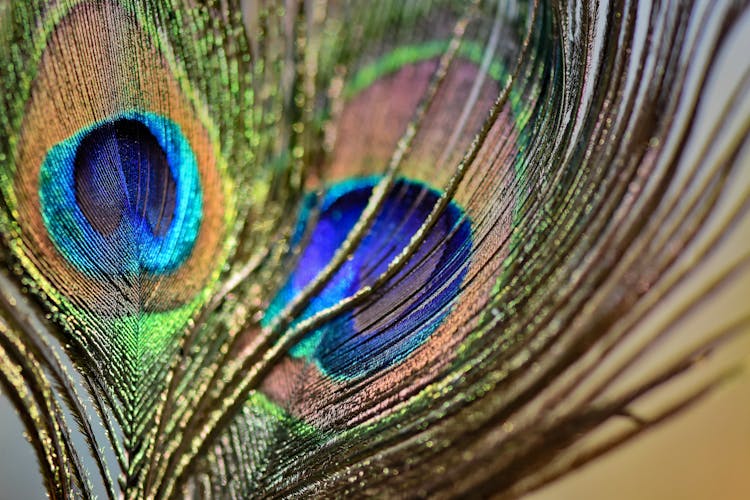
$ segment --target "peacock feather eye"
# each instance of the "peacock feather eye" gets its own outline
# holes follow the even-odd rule
[[[298,248],[293,271],[266,311],[263,324],[270,324],[291,300],[300,295],[334,256],[361,217],[376,186],[384,177],[371,174],[385,169],[418,108],[428,102],[412,143],[399,168],[404,173],[393,182],[362,240],[343,265],[295,319],[293,326],[310,319],[376,282],[410,244],[450,184],[454,166],[480,130],[509,74],[500,53],[489,59],[480,44],[465,38],[458,46],[434,95],[429,95],[432,82],[450,47],[450,39],[432,39],[390,49],[360,67],[343,83],[337,113],[333,116],[331,152],[321,171],[330,184],[321,187],[322,195],[308,194],[291,245]],[[353,427],[377,413],[383,420],[392,410],[385,403],[405,396],[430,397],[424,388],[455,364],[469,337],[459,329],[459,318],[473,317],[481,322],[481,304],[502,282],[485,281],[482,274],[501,269],[504,256],[483,242],[507,240],[516,208],[512,190],[490,211],[471,202],[471,181],[482,179],[487,191],[518,182],[522,167],[515,168],[514,159],[523,144],[521,134],[524,112],[520,99],[514,93],[499,112],[495,133],[506,135],[499,161],[482,172],[470,172],[467,190],[459,189],[403,266],[383,284],[373,298],[317,328],[289,350],[289,357],[276,367],[262,385],[265,394],[295,416],[320,428]],[[395,385],[402,387],[399,396],[392,392]],[[350,390],[351,385],[367,390]]]
[[[245,133],[219,135],[219,124],[235,103],[251,97],[241,89],[242,78],[235,77],[237,95],[220,104],[207,105],[213,89],[195,71],[212,65],[237,72],[237,62],[228,65],[207,54],[222,36],[205,36],[200,58],[196,47],[179,44],[182,17],[165,5],[113,0],[83,2],[35,3],[13,6],[9,20],[25,34],[20,38],[23,49],[5,55],[7,64],[15,66],[15,83],[8,88],[15,102],[3,110],[4,126],[9,135],[1,188],[5,209],[2,216],[3,235],[18,272],[60,330],[59,340],[100,397],[113,405],[111,432],[122,436],[129,451],[117,448],[121,462],[149,444],[141,429],[154,419],[157,392],[165,390],[169,364],[178,359],[185,333],[218,284],[219,275],[230,254],[236,202],[227,173],[228,157],[248,149]],[[143,480],[141,458],[129,465],[133,485]]]
[[[190,255],[199,232],[202,215],[202,198],[195,156],[178,127],[164,118],[142,114],[126,114],[121,117],[85,129],[51,148],[40,170],[40,200],[42,216],[50,237],[58,251],[79,271],[93,278],[144,274],[156,277],[174,272]]]
[[[58,7],[55,24],[44,27],[45,41],[30,88],[17,145],[17,160],[13,183],[17,208],[20,257],[53,300],[98,315],[119,317],[181,309],[195,302],[209,283],[224,252],[222,243],[226,216],[225,187],[221,181],[221,160],[210,132],[212,126],[191,97],[189,84],[161,49],[161,43],[139,20],[138,10],[109,2],[82,2],[67,9]],[[72,80],[68,77],[70,61],[75,61],[85,78]],[[91,33],[91,24],[112,28]],[[100,61],[110,61],[106,69],[99,68]]]
[[[304,359],[315,363],[323,376],[344,380],[372,376],[403,361],[413,352],[425,343],[448,315],[461,287],[471,249],[471,224],[461,208],[453,202],[438,219],[429,235],[420,245],[411,262],[396,274],[392,285],[379,294],[377,301],[363,306],[315,331],[290,350],[292,359]],[[386,270],[391,261],[404,249],[426,219],[439,196],[434,190],[415,182],[402,179],[397,181],[363,241],[323,290],[313,299],[296,321],[302,321],[352,295],[363,286],[369,285]],[[364,211],[378,178],[361,178],[342,182],[329,188],[320,204],[316,223],[287,283],[268,309],[269,320],[292,298],[301,292],[332,258]],[[309,224],[307,211],[298,225],[303,230]]]

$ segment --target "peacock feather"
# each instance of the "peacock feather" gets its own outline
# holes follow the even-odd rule
[[[17,412],[50,498],[519,496],[563,476],[686,408],[737,371],[738,359],[699,364],[720,345],[750,330],[748,302],[733,303],[750,285],[750,62],[741,50],[750,38],[750,10],[746,2],[608,2],[399,0],[369,1],[28,0],[0,3],[0,388]]]

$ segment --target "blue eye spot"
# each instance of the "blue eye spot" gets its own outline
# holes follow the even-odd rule
[[[135,120],[124,119],[102,125],[85,136],[78,146],[74,162],[74,186],[77,202],[87,220],[101,234],[112,234],[117,228],[124,216],[155,236],[164,236],[171,225],[175,207],[176,183],[170,171],[165,152],[145,125]]]
[[[471,226],[468,218],[456,203],[450,203],[410,260],[372,301],[344,315],[310,334],[289,351],[291,356],[311,360],[327,375],[336,379],[349,379],[372,375],[402,361],[428,340],[447,316],[458,294],[466,272],[471,248]],[[402,179],[397,181],[363,241],[320,293],[314,297],[297,321],[307,318],[351,295],[380,276],[392,261],[407,245],[426,219],[439,197],[439,193],[417,182]],[[304,289],[331,259],[359,218],[367,204],[377,177],[345,181],[332,187],[319,205],[321,210],[317,222],[290,278],[269,307],[264,323],[268,324],[293,297]],[[308,224],[309,210],[304,209],[297,228],[303,228]]]
[[[52,241],[64,257],[81,272],[93,277],[144,273],[161,276],[174,271],[189,256],[197,237],[202,216],[202,191],[194,153],[177,125],[166,118],[150,113],[129,112],[85,128],[50,149],[41,168],[39,190],[42,216]]]

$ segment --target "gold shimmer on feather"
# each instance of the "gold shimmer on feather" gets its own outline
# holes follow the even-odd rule
[[[750,37],[750,3],[741,2],[565,2],[554,0],[259,0],[33,0],[0,4],[0,416],[26,438],[37,469],[18,453],[18,463],[41,474],[38,484],[52,498],[486,498],[514,498],[539,490],[696,405],[747,364],[746,352],[727,357],[725,344],[750,334],[750,312],[739,300],[750,284],[750,62],[742,51]],[[21,482],[0,457],[0,489],[15,498],[42,495]]]

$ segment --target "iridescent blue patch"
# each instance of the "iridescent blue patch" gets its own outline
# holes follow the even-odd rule
[[[127,112],[84,128],[50,149],[41,167],[39,189],[42,217],[52,241],[64,257],[79,270],[92,277],[146,273],[153,275],[167,274],[177,269],[189,255],[197,237],[202,216],[202,193],[195,155],[178,125],[166,118],[152,113]]]
[[[450,203],[406,266],[366,304],[315,331],[290,350],[290,356],[314,361],[324,373],[331,377],[348,379],[371,375],[402,361],[429,339],[446,317],[459,292],[467,269],[472,244],[470,222],[458,204]],[[365,238],[349,260],[341,267],[322,292],[315,297],[297,321],[307,318],[353,294],[363,286],[370,284],[383,273],[394,258],[403,250],[426,219],[439,197],[439,193],[419,183],[402,179],[396,182]],[[296,267],[285,286],[271,304],[264,320],[266,324],[325,267],[360,217],[378,180],[374,178],[348,180],[332,187],[320,203],[320,215]],[[309,210],[304,210],[299,225],[302,229],[308,224]]]

